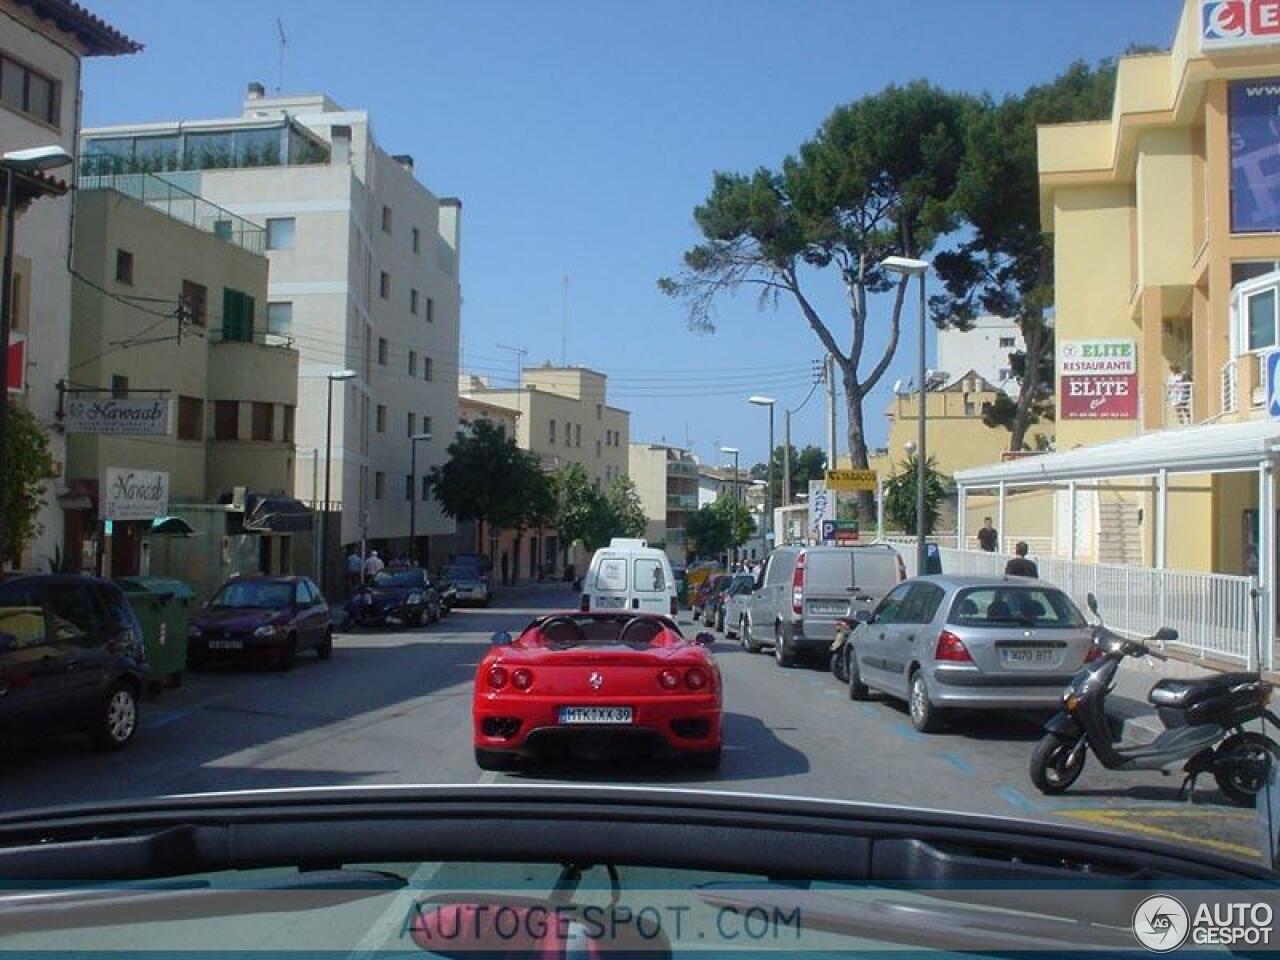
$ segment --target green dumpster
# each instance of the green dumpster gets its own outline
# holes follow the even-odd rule
[[[190,587],[180,580],[147,576],[116,578],[115,583],[121,588],[142,625],[148,669],[147,684],[153,689],[162,685],[180,686],[186,668],[190,609],[195,596]]]

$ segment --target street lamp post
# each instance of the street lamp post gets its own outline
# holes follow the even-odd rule
[[[774,448],[774,415],[775,399],[767,396],[754,395],[748,398],[748,402],[754,405],[767,407],[769,412],[769,437],[766,478],[766,514],[764,552],[767,555],[773,545],[774,537],[774,525],[773,521],[774,507],[774,500],[772,480],[772,471]],[[789,467],[789,463],[784,463],[784,470]]]
[[[420,433],[410,436],[411,450],[410,513],[410,538],[409,554],[411,559],[416,563],[416,504],[418,495],[417,488],[416,451],[418,442],[430,442],[433,436],[429,433]]]
[[[7,482],[9,409],[9,346],[12,324],[14,257],[16,210],[15,174],[24,173],[28,174],[59,167],[72,162],[72,156],[60,146],[46,146],[7,152],[0,156],[0,164],[5,174],[4,208],[5,224],[3,267],[0,282],[0,391],[0,485]],[[0,567],[8,551],[8,531],[0,512]]]
[[[732,455],[734,459],[733,468],[733,497],[735,504],[740,504],[739,477],[739,461],[740,451],[737,447],[722,446],[719,451],[726,454]],[[734,561],[736,564],[737,558],[738,548],[734,546]]]
[[[926,274],[930,266],[929,261],[892,256],[884,259],[881,263],[882,268],[889,272],[901,274],[905,277],[915,276],[919,278],[918,356],[917,373],[918,395],[917,427],[916,508],[917,572],[922,574],[927,568],[925,533],[925,487],[927,454],[926,421]]]
[[[321,539],[320,550],[322,554],[327,550],[328,514],[331,502],[331,476],[333,405],[333,386],[335,382],[352,380],[358,375],[356,370],[344,369],[326,374],[327,403],[326,430],[324,499],[321,517]]]

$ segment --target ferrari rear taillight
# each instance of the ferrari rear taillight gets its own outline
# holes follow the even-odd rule
[[[511,673],[511,683],[514,688],[523,691],[529,689],[533,682],[533,676],[530,670],[523,668],[518,668]]]
[[[705,670],[699,667],[692,667],[686,671],[685,678],[685,683],[688,688],[695,691],[704,689],[708,686],[709,678]]]
[[[658,678],[659,685],[665,690],[674,690],[678,688],[680,684],[680,676],[675,670],[669,669],[664,669],[659,673]]]
[[[801,551],[797,557],[792,579],[792,612],[798,615],[803,613],[803,603],[806,557],[805,552]]]
[[[509,679],[508,671],[504,667],[498,666],[492,666],[488,672],[487,677],[487,682],[490,688],[496,690],[501,690],[507,686]]]
[[[934,655],[935,660],[947,662],[972,662],[972,657],[960,637],[949,631],[944,630],[939,633]]]

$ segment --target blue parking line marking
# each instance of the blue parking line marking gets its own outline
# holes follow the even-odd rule
[[[153,729],[163,727],[185,718],[200,710],[204,704],[157,716],[149,713],[145,716],[140,726],[144,729]]]
[[[917,742],[930,739],[924,735],[920,733],[908,724],[904,722],[899,722],[891,725],[889,729],[894,733],[899,736],[910,741]]]
[[[967,774],[972,774],[975,772],[973,766],[955,753],[948,752],[941,755],[944,760],[960,771]]]
[[[1017,790],[1010,787],[1000,787],[995,790],[995,793],[1011,805],[1023,810],[1028,811],[1036,809],[1035,804],[1028,798]]]

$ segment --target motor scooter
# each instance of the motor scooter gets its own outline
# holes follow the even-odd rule
[[[1106,768],[1116,770],[1160,770],[1168,774],[1180,765],[1185,775],[1178,797],[1190,799],[1197,776],[1210,771],[1225,796],[1237,805],[1252,806],[1256,795],[1269,778],[1272,764],[1280,763],[1280,747],[1266,734],[1244,728],[1244,724],[1262,717],[1280,729],[1280,719],[1267,707],[1273,687],[1254,672],[1225,673],[1196,679],[1167,678],[1154,684],[1147,696],[1165,728],[1151,743],[1124,744],[1115,738],[1104,707],[1124,658],[1150,656],[1160,660],[1170,659],[1147,644],[1176,642],[1178,632],[1164,627],[1146,641],[1125,638],[1107,629],[1100,619],[1093,632],[1096,650],[1063,692],[1063,710],[1046,722],[1046,733],[1033,752],[1030,764],[1030,779],[1041,792],[1052,795],[1064,793],[1079,778],[1090,750]],[[1097,599],[1089,593],[1087,606],[1098,617]]]

